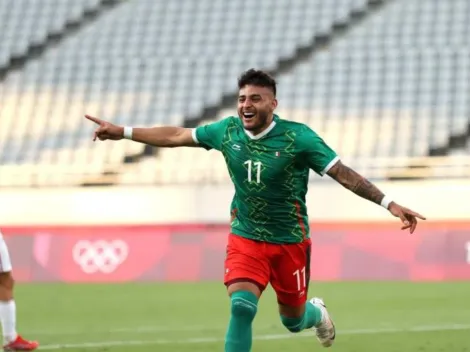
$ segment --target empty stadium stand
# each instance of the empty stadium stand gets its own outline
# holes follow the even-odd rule
[[[318,130],[338,151],[342,156],[364,172],[379,178],[393,176],[388,168],[377,169],[376,162],[387,157],[398,169],[414,163],[415,168],[397,171],[403,174],[419,174],[416,167],[422,157],[434,155],[452,155],[451,159],[437,158],[430,161],[430,168],[422,169],[423,176],[462,177],[469,173],[470,102],[468,95],[470,81],[469,30],[470,3],[465,0],[447,2],[433,1],[391,1],[383,12],[369,18],[363,25],[352,28],[348,35],[338,39],[327,51],[315,55],[280,78],[280,100],[285,102],[286,112],[302,111],[304,121]],[[448,163],[457,165],[452,169],[447,168]],[[460,143],[454,143],[457,135]]]
[[[2,31],[4,51],[0,63],[7,75],[0,83],[0,186],[53,186],[95,184],[215,183],[228,181],[222,158],[209,152],[187,148],[156,151],[128,141],[117,143],[91,143],[93,126],[82,118],[85,113],[103,117],[120,124],[139,125],[174,125],[193,126],[234,113],[237,75],[242,71],[254,66],[274,72],[279,82],[280,115],[306,123],[319,132],[353,166],[373,178],[395,177],[395,174],[428,177],[469,176],[470,170],[468,138],[470,134],[468,88],[470,71],[468,27],[470,13],[467,0],[440,1],[294,0],[290,2],[272,1],[183,0],[179,1],[145,0],[124,1],[49,47],[37,57],[27,60],[30,47],[46,42],[56,32],[65,32],[67,23],[78,22],[104,2],[90,0],[46,1],[47,6],[27,5],[32,1],[20,0],[13,11],[0,5],[0,18],[7,19],[5,27],[23,29]],[[21,70],[12,70],[14,58],[27,57]],[[442,157],[429,159],[430,154]],[[29,6],[28,15],[22,12]]]
[[[44,0],[40,1],[30,0],[5,0],[0,3],[0,22],[1,26],[0,37],[0,74],[4,74],[7,69],[11,69],[16,66],[21,66],[23,59],[35,57],[41,53],[47,45],[56,44],[64,35],[69,34],[93,18],[106,7],[114,5],[118,1],[112,0]]]
[[[337,150],[344,160],[369,177],[376,179],[393,178],[468,177],[470,172],[470,129],[468,89],[470,78],[470,52],[468,34],[469,2],[464,0],[450,2],[428,1],[392,1],[381,11],[336,40],[325,50],[318,51],[285,73],[278,76],[279,88],[280,114],[290,119],[306,123],[316,130]],[[218,174],[217,170],[224,165],[220,163],[206,165],[205,175]],[[179,161],[185,157],[163,149],[160,153],[162,161],[172,155]],[[207,156],[194,155],[192,159],[205,164]],[[217,119],[232,113],[233,109],[227,109],[218,114]],[[160,162],[148,157],[149,169]],[[183,150],[180,154],[196,152]]]

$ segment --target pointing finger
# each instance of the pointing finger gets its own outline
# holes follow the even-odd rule
[[[104,122],[104,121],[100,119],[89,115],[85,115],[85,119],[86,118],[91,121],[99,125],[103,124]]]
[[[426,218],[422,215],[411,210],[407,209],[406,211],[408,215],[410,215],[418,218],[422,220],[426,220]]]
[[[413,211],[413,215],[418,218],[422,220],[426,220],[426,217],[418,213],[414,213]]]

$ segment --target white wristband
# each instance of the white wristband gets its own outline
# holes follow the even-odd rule
[[[126,139],[132,140],[133,128],[131,127],[126,127],[128,126],[124,127],[123,136]]]
[[[381,206],[388,210],[389,205],[392,201],[389,197],[385,196],[384,197],[381,202]]]

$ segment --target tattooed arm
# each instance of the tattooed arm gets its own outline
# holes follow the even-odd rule
[[[410,229],[410,233],[413,233],[417,225],[417,219],[427,220],[425,217],[415,212],[392,201],[387,200],[384,194],[378,188],[365,178],[339,161],[326,173],[343,186],[361,197],[375,203],[383,206],[387,208],[393,216],[400,218],[403,223],[402,230],[406,229]]]
[[[384,194],[375,186],[369,181],[365,178],[352,169],[345,165],[340,161],[339,161],[326,173],[331,177],[343,186],[356,194],[356,195],[380,205],[384,198]]]

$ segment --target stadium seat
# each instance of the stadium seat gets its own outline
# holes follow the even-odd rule
[[[401,0],[388,3],[361,22],[354,23],[354,14],[369,11],[368,0],[294,0],[288,4],[282,1],[181,0],[177,2],[154,0],[138,0],[122,3],[26,65],[22,70],[9,73],[0,85],[0,101],[2,108],[0,135],[0,162],[8,165],[29,165],[29,170],[39,175],[52,169],[41,165],[72,164],[89,177],[86,162],[96,161],[93,169],[98,175],[109,169],[119,170],[122,183],[211,182],[227,182],[222,163],[206,163],[207,153],[189,149],[161,151],[154,161],[144,158],[139,162],[123,166],[123,156],[138,153],[143,146],[128,142],[107,147],[90,142],[94,127],[82,118],[85,113],[102,117],[123,125],[183,125],[185,120],[199,118],[206,107],[220,107],[224,96],[236,93],[236,76],[250,67],[274,70],[282,60],[291,60],[294,64],[277,77],[279,84],[279,113],[287,118],[306,123],[318,132],[351,164],[379,177],[387,177],[387,163],[379,171],[375,159],[381,158],[390,160],[423,157],[433,148],[445,146],[451,136],[464,133],[469,126],[467,95],[470,78],[469,40],[467,33],[470,6],[466,0],[413,2]],[[99,0],[47,0],[42,6],[30,5],[26,14],[19,12],[27,0],[19,0],[10,8],[0,6],[0,16],[5,24],[1,34],[0,67],[7,67],[10,58],[26,52],[30,46],[43,42],[47,36],[63,29],[66,23],[79,20],[84,13],[101,5]],[[335,38],[326,49],[319,50],[305,60],[296,61],[298,50],[312,44],[320,36],[330,36],[334,27],[352,23],[349,32]],[[218,113],[213,119],[235,113],[232,109]],[[64,183],[76,184],[78,171]],[[239,21],[232,21],[234,13],[241,14]],[[51,179],[34,177],[37,182]]]
[[[129,148],[116,148],[112,155],[103,155],[97,151],[98,145],[90,143],[93,127],[82,119],[84,113],[101,116],[120,124],[149,125],[169,124],[182,125],[184,119],[199,116],[205,107],[219,105],[224,94],[233,93],[239,73],[251,67],[274,69],[280,60],[295,57],[297,49],[310,44],[318,33],[327,34],[335,22],[348,21],[350,12],[365,8],[366,1],[337,0],[325,3],[319,0],[294,0],[290,4],[265,0],[254,3],[250,1],[204,0],[199,1],[185,0],[177,2],[140,0],[121,4],[112,11],[61,43],[36,61],[32,61],[18,74],[9,75],[2,85],[6,92],[16,90],[11,99],[3,98],[5,108],[15,114],[15,130],[10,131],[1,144],[12,147],[0,152],[1,163],[34,163],[43,161],[67,163],[79,163],[84,162],[81,150],[89,148],[90,153],[103,160],[103,169],[110,163],[120,164],[124,156],[130,152]],[[40,26],[30,33],[37,33],[36,42],[50,33],[61,30],[67,22],[77,20],[86,9],[100,5],[98,1],[81,0],[62,2],[47,1],[46,7],[30,7],[31,16],[27,16],[23,31],[30,30],[34,24],[32,20],[40,14]],[[11,34],[17,51],[26,51],[31,37],[21,33],[5,32]],[[240,21],[232,21],[233,13],[245,14]],[[16,27],[16,20],[11,19],[11,27]]]
[[[16,0],[14,1],[2,1],[0,4],[0,22],[2,26],[0,33],[0,41],[2,44],[2,60],[0,60],[1,65],[4,59],[8,61],[12,58],[17,58],[26,55],[30,47],[39,46],[45,43],[48,36],[56,35],[62,32],[68,23],[78,23],[83,17],[85,12],[96,10],[100,5],[101,1],[97,0],[44,0],[40,1],[22,0]]]

